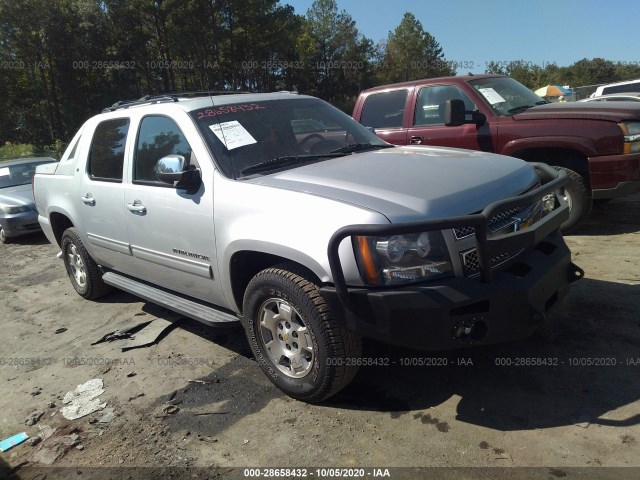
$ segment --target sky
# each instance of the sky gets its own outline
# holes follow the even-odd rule
[[[361,33],[376,42],[386,39],[389,31],[397,27],[405,12],[411,12],[442,47],[446,59],[462,65],[467,68],[458,68],[458,74],[484,72],[486,63],[520,60],[543,67],[550,62],[560,66],[568,66],[581,59],[598,57],[613,61],[640,65],[640,35],[639,26],[640,2],[636,0],[388,0],[337,0],[339,9],[348,11]],[[313,0],[281,0],[281,3],[292,5],[297,13],[304,15]]]

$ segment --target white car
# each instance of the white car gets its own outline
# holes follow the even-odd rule
[[[640,92],[625,92],[627,93],[608,94],[584,99],[578,101],[583,102],[599,102],[622,101],[633,101],[640,102]]]

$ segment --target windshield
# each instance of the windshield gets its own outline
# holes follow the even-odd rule
[[[276,99],[242,104],[220,105],[191,112],[210,146],[220,167],[228,177],[237,179],[254,174],[258,171],[269,173],[275,169],[290,168],[313,161],[320,161],[358,151],[388,146],[388,144],[344,113],[319,99],[294,97],[290,99]],[[250,168],[263,164],[265,168]]]
[[[27,184],[31,184],[32,179],[35,173],[35,169],[39,165],[47,163],[51,163],[51,161],[36,161],[31,162],[7,165],[0,162],[0,188],[8,188]]]
[[[514,115],[534,106],[549,103],[529,89],[512,78],[506,77],[494,77],[468,81],[472,87],[482,95],[497,115],[503,116]]]

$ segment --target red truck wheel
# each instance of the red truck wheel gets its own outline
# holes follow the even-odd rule
[[[562,189],[561,193],[569,205],[570,209],[570,217],[561,227],[561,231],[565,234],[575,231],[588,217],[591,211],[593,202],[590,190],[587,187],[584,177],[575,171],[562,167],[555,166],[555,168],[566,172],[569,180],[566,186]]]

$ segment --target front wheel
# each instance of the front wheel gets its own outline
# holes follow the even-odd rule
[[[75,228],[69,228],[64,231],[61,240],[61,249],[63,253],[64,264],[72,284],[79,295],[86,299],[95,299],[108,293],[111,289],[102,279],[102,273],[97,265],[85,248]]]
[[[249,283],[244,297],[243,312],[243,324],[252,350],[258,363],[271,382],[291,397],[308,402],[320,402],[332,396],[345,387],[356,376],[362,353],[362,342],[360,337],[338,325],[320,294],[318,286],[307,278],[293,265],[285,265],[280,268],[269,268],[258,273]]]
[[[6,244],[11,242],[10,238],[6,236],[6,234],[5,230],[1,227],[0,228],[0,243]]]
[[[569,182],[563,187],[560,193],[568,203],[570,210],[570,218],[561,225],[561,231],[565,234],[570,233],[578,228],[589,216],[593,206],[592,196],[583,176],[572,170],[562,167],[553,167],[566,172],[569,178]]]

